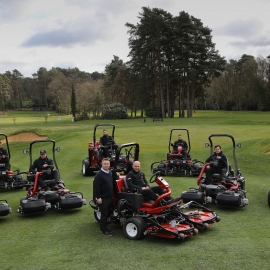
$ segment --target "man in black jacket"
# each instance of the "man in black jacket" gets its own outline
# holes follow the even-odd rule
[[[174,153],[178,153],[178,147],[181,146],[183,150],[182,149],[182,154],[184,157],[188,157],[187,156],[188,147],[187,142],[182,139],[182,135],[179,134],[178,136],[178,140],[174,142],[173,146],[174,152]]]
[[[102,167],[100,171],[95,175],[94,182],[94,192],[96,199],[97,204],[98,202],[100,213],[101,213],[100,224],[100,229],[101,233],[105,236],[112,236],[113,231],[108,229],[107,224],[107,219],[110,213],[112,196],[113,196],[113,179],[111,171],[109,170],[110,166],[110,162],[108,158],[104,158],[102,161]]]
[[[221,175],[221,183],[224,184],[225,184],[227,168],[227,157],[222,153],[220,144],[213,147],[215,148],[214,149],[215,153],[211,155],[210,156],[205,162],[206,163],[210,163],[210,167],[209,165],[207,166],[205,171],[206,175],[205,184],[209,184],[212,183],[212,174],[217,173]]]
[[[111,148],[115,150],[116,150],[118,146],[116,144],[113,137],[108,135],[107,130],[104,129],[103,131],[103,135],[104,136],[100,137],[100,146],[103,151],[103,155],[106,157],[110,156],[109,155],[108,149]]]
[[[45,150],[40,150],[40,157],[34,161],[34,162],[30,167],[29,171],[33,173],[38,172],[40,172],[44,170],[49,169],[48,166],[52,169],[53,169],[53,165],[54,165],[52,160],[48,158]],[[44,180],[52,179],[56,177],[54,172],[54,175],[52,176],[43,174],[39,176],[38,183],[39,185],[42,189],[49,190],[49,188],[44,182]]]
[[[155,201],[159,196],[157,195],[161,195],[164,193],[163,192],[162,188],[158,186],[150,187],[146,179],[145,180],[145,175],[144,173],[140,171],[140,162],[135,160],[132,166],[132,170],[126,175],[126,181],[128,186],[130,190],[135,191],[143,195],[145,201]],[[168,201],[173,199],[169,196],[164,199]]]

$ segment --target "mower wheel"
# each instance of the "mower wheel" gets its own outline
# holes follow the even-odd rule
[[[202,228],[206,230],[209,228],[209,224],[207,223],[203,223],[203,227]]]
[[[125,235],[128,239],[135,240],[141,239],[144,235],[145,234],[143,234],[146,229],[146,224],[142,217],[131,217],[126,220],[123,227],[123,231]]]
[[[94,216],[97,222],[99,223],[101,218],[101,213],[99,209],[99,208],[96,210],[94,210]]]
[[[92,169],[90,168],[89,167],[89,161],[87,160],[83,160],[82,163],[82,172],[83,176],[92,176],[94,173]]]
[[[185,235],[182,233],[181,232],[178,236],[178,240],[184,240],[185,239]]]
[[[241,181],[240,185],[241,183],[241,189],[244,190],[245,190],[245,181]]]
[[[268,196],[268,205],[270,208],[270,191],[269,189]]]

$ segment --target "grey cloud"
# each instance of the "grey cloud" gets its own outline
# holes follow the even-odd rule
[[[240,47],[238,46],[243,47],[249,46],[256,47],[265,47],[269,46],[270,48],[270,38],[265,36],[260,36],[262,37],[252,39],[248,39],[244,41],[238,41],[230,42],[229,44],[233,46]]]
[[[38,32],[34,34],[21,44],[22,47],[36,47],[40,46],[59,47],[57,46],[66,47],[71,47],[77,44],[84,46],[94,44],[99,40],[109,40],[112,36],[112,32],[109,26],[108,19],[104,13],[98,13],[95,17],[87,18],[83,18],[76,21],[70,21],[65,23],[63,22],[57,24],[61,25],[58,29],[54,29],[49,31],[44,31]]]
[[[27,9],[28,6],[32,0],[23,0],[25,1],[19,0],[0,0],[0,20],[1,24],[6,23],[11,21],[13,22],[21,18],[24,9]]]
[[[131,9],[138,6],[137,2],[122,0],[89,0],[79,0],[81,1],[75,0],[66,0],[66,3],[73,6],[85,8],[95,10],[101,10],[107,14],[113,17],[117,17],[120,15],[122,15],[125,10]]]
[[[260,32],[261,29],[263,24],[259,19],[253,19],[245,20],[239,19],[232,21],[227,24],[223,26],[214,28],[213,30],[213,34],[217,36],[221,36],[242,37],[248,37],[251,35],[255,35]]]

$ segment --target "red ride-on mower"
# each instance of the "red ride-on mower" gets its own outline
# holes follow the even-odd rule
[[[0,200],[0,216],[6,216],[12,212],[11,208],[9,206],[7,201],[5,200]]]
[[[183,192],[181,196],[184,202],[192,201],[196,201],[201,204],[210,203],[214,201],[219,205],[228,206],[243,207],[248,204],[248,199],[246,198],[245,183],[245,179],[242,174],[237,164],[236,153],[236,147],[241,147],[241,144],[236,144],[233,136],[226,134],[213,134],[208,137],[210,143],[206,143],[206,147],[210,147],[210,154],[212,154],[214,146],[212,139],[214,137],[227,137],[231,139],[232,143],[232,151],[234,163],[234,170],[227,159],[227,165],[226,178],[224,183],[222,185],[221,175],[216,173],[212,175],[211,184],[205,184],[206,177],[204,175],[207,166],[216,166],[217,162],[212,160],[210,163],[205,163],[197,180],[198,188],[191,188],[187,191]]]
[[[146,235],[152,235],[166,238],[185,239],[185,238],[198,233],[198,228],[206,228],[210,225],[220,220],[218,216],[213,212],[199,205],[198,203],[194,202],[196,209],[193,211],[184,212],[184,209],[190,206],[194,206],[192,203],[187,204],[183,207],[179,206],[181,202],[179,198],[171,200],[164,205],[163,203],[163,199],[171,194],[171,190],[169,185],[157,172],[150,180],[151,183],[155,182],[165,191],[162,195],[158,197],[154,203],[147,203],[143,201],[143,197],[141,194],[130,192],[125,182],[125,176],[121,175],[117,178],[115,169],[113,170],[114,180],[114,195],[112,201],[111,215],[107,218],[109,223],[114,223],[123,227],[124,235],[129,239],[136,240],[141,238]],[[101,216],[98,205],[96,202],[95,194],[93,194],[93,199],[89,203],[94,210],[95,219],[99,222]],[[139,153],[139,146],[136,142],[131,144],[126,144],[119,147],[120,152],[123,147],[132,146],[136,148],[136,152]],[[117,153],[116,160],[117,160],[119,153]]]
[[[106,157],[110,159],[111,168],[113,168],[115,159],[116,152],[116,148],[117,148],[115,144],[114,139],[115,125],[110,123],[99,123],[101,124],[96,124],[94,128],[93,141],[88,143],[88,157],[82,161],[82,174],[85,176],[90,176],[94,175],[94,172],[101,170],[101,163],[103,158]],[[131,170],[133,161],[133,157],[131,152],[132,148],[128,149],[125,149],[125,154],[121,154],[117,163],[116,168],[117,172],[127,174]],[[101,147],[99,140],[97,141],[96,134],[98,127],[103,127],[103,129],[107,127],[111,129],[111,134],[110,136],[113,140],[109,141],[105,150],[103,145]],[[105,154],[106,151],[106,156]]]
[[[8,138],[5,134],[1,133],[0,134],[0,140],[3,144],[3,147],[6,151],[6,153],[2,153],[2,151],[0,151],[0,189],[9,189],[7,188],[14,189],[21,189],[26,186],[27,182],[27,180],[23,178],[23,174],[26,174],[24,172],[20,172],[20,170],[19,169],[12,171],[10,162],[11,156],[8,140]],[[6,158],[1,158],[4,156]]]
[[[191,147],[190,142],[189,131],[184,128],[176,128],[172,129],[171,128],[168,148],[167,159],[159,162],[155,162],[151,164],[151,172],[154,174],[159,171],[161,175],[173,174],[182,175],[198,176],[204,163],[195,159],[191,160],[190,153]],[[175,146],[172,142],[172,134],[175,137],[180,134],[183,135],[184,139],[188,138],[187,139],[186,145],[179,143]],[[187,145],[188,149],[184,149]],[[185,136],[186,133],[186,138]]]
[[[20,205],[18,209],[18,213],[27,214],[46,211],[54,205],[55,209],[70,209],[79,208],[86,204],[86,202],[81,192],[72,192],[68,189],[66,189],[64,183],[61,178],[59,169],[57,164],[55,155],[55,151],[60,151],[59,147],[55,148],[55,140],[36,140],[30,143],[29,151],[24,149],[24,154],[29,153],[30,157],[30,168],[33,163],[32,157],[33,153],[33,144],[43,145],[43,147],[49,148],[48,144],[52,146],[51,154],[54,165],[48,165],[46,169],[42,170],[41,172],[31,173],[28,174],[27,179],[28,179],[27,196],[22,198],[20,201]],[[39,181],[39,176],[46,180],[43,181],[47,186],[46,190],[40,188],[38,183]],[[39,153],[36,150],[34,153]]]

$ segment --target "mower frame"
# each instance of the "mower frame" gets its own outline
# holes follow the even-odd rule
[[[111,127],[111,135],[114,139],[115,127],[115,125],[111,123],[99,123],[95,125],[94,130],[93,137],[93,141],[88,143],[88,156],[86,159],[82,160],[82,167],[81,171],[83,176],[93,176],[95,172],[99,171],[101,168],[101,164],[103,157],[99,142],[96,137],[96,132],[99,127]],[[124,173],[128,173],[131,169],[133,161],[131,160],[130,159],[130,151],[126,151],[126,155],[122,154],[118,157],[117,169],[116,167],[117,172]],[[112,169],[113,168],[118,150],[114,151],[112,148],[108,151],[112,154],[108,157],[110,160],[110,168]],[[137,158],[135,155],[134,160],[138,160],[138,156]]]
[[[11,164],[10,162],[11,158],[11,154],[7,135],[3,133],[0,133],[0,140],[5,142],[5,147],[8,153],[9,159],[9,168],[8,170],[1,168],[0,169],[0,189],[9,189],[7,188],[14,189],[20,189],[24,188],[27,184],[27,180],[22,177],[28,173],[25,172],[21,172],[20,169],[12,170],[11,169]]]
[[[29,171],[31,166],[33,163],[33,145],[39,143],[43,144],[51,143],[52,159],[54,163],[54,167],[49,166],[44,170],[40,172],[33,174],[29,172],[27,176],[28,181],[27,192],[26,197],[21,198],[19,207],[17,212],[23,214],[30,214],[38,212],[43,212],[49,210],[53,204],[55,209],[68,209],[79,208],[86,204],[86,200],[83,198],[83,194],[80,192],[72,192],[68,189],[66,189],[63,181],[60,176],[60,172],[56,160],[55,151],[59,152],[61,147],[55,147],[55,141],[50,139],[45,140],[36,140],[31,142],[30,145],[29,150],[23,150],[23,154],[29,154],[30,158],[30,162]],[[40,176],[45,175],[52,175],[55,166],[56,170],[53,179],[44,180],[44,182],[47,186],[48,190],[41,189],[38,185],[38,180]]]
[[[245,179],[241,171],[238,166],[237,162],[236,153],[236,147],[241,147],[241,143],[236,144],[233,136],[229,134],[212,134],[208,137],[209,143],[205,143],[205,147],[210,147],[210,155],[213,154],[214,147],[213,140],[214,137],[226,137],[231,139],[232,145],[232,150],[234,167],[233,169],[227,159],[227,167],[225,183],[223,185],[221,182],[221,178],[220,174],[212,174],[212,184],[205,184],[205,176],[203,176],[207,167],[211,165],[210,163],[205,163],[198,177],[197,182],[198,188],[190,188],[189,191],[184,191],[180,197],[186,202],[194,200],[200,203],[207,203],[216,202],[218,205],[227,206],[243,207],[248,204],[248,199],[246,198],[245,183]]]
[[[167,159],[152,163],[150,169],[153,174],[159,171],[163,175],[171,174],[180,175],[198,176],[204,163],[204,162],[194,159],[192,160],[189,154],[190,154],[191,148],[190,137],[188,129],[184,128],[172,128],[170,132],[168,147]],[[180,131],[185,132],[187,139],[188,149],[187,153],[185,157],[181,155],[182,147],[178,148],[178,153],[173,153],[173,147],[172,138],[176,131]]]

